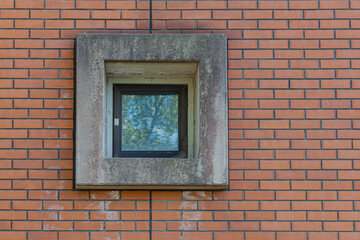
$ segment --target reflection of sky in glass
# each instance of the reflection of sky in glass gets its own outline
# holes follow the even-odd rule
[[[122,94],[122,136],[121,145],[122,151],[178,151],[178,95],[128,95]]]

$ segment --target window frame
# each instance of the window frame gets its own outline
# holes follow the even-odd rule
[[[129,85],[133,84],[140,85],[187,85],[187,105],[188,109],[187,114],[187,158],[197,158],[199,151],[199,147],[196,143],[198,142],[198,122],[197,117],[199,113],[198,90],[198,83],[195,77],[176,76],[151,78],[138,76],[129,76],[125,77],[121,76],[106,76],[106,115],[105,123],[106,127],[105,150],[105,158],[109,159],[113,157],[113,99],[114,85],[118,84]]]
[[[113,157],[137,157],[146,158],[163,157],[167,158],[171,157],[182,158],[187,158],[187,130],[188,126],[187,111],[188,113],[187,104],[187,85],[153,85],[149,84],[145,85],[141,84],[134,84],[130,85],[126,84],[114,84],[113,87],[113,137]],[[122,114],[121,97],[123,94],[148,95],[156,95],[167,94],[178,95],[178,151],[123,151],[121,148],[122,126]],[[118,119],[119,124],[115,125],[115,119]]]
[[[161,189],[165,190],[224,189],[228,188],[228,148],[227,65],[227,36],[223,34],[135,34],[83,33],[77,35],[76,47],[75,124],[75,162],[74,185],[76,189]],[[108,77],[114,73],[126,78],[123,73],[138,76],[143,80],[153,84],[154,78],[147,76],[143,73],[164,77],[171,76],[170,83],[175,84],[177,77],[190,73],[193,82],[188,85],[194,86],[193,96],[194,112],[189,110],[189,122],[193,122],[193,133],[188,135],[188,140],[193,139],[193,144],[188,144],[188,158],[112,158],[112,143],[112,113],[109,108],[112,104],[112,84]],[[124,64],[114,72],[105,66],[108,61],[119,63],[125,62],[130,64]],[[154,67],[143,71],[134,65],[140,62],[150,63]],[[189,68],[188,62],[194,62],[198,63],[191,73],[185,70]],[[169,69],[167,63],[173,64]],[[133,81],[130,76],[127,81]]]

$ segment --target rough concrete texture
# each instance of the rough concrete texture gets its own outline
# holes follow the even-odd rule
[[[76,168],[75,183],[77,189],[223,189],[227,187],[228,181],[228,161],[227,157],[228,147],[227,90],[227,40],[225,35],[166,35],[86,34],[79,34],[77,40],[77,68],[76,91]],[[105,158],[105,111],[106,107],[105,84],[106,86],[104,62],[111,61],[199,61],[199,71],[199,156],[193,159],[165,158]]]

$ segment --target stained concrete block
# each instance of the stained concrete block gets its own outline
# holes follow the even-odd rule
[[[165,34],[158,35],[154,34],[79,34],[77,38],[77,65],[76,88],[76,138],[75,159],[76,163],[75,180],[76,189],[226,189],[228,184],[228,132],[227,101],[227,42],[226,35],[206,34],[189,35]],[[105,155],[106,131],[106,82],[105,61],[148,62],[164,61],[169,62],[178,62],[195,61],[199,62],[198,75],[198,92],[199,112],[197,121],[198,133],[197,144],[199,149],[197,155],[192,159],[172,158],[113,158]]]

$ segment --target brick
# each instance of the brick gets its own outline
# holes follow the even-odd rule
[[[50,29],[73,29],[74,27],[74,21],[68,20],[45,20],[45,28]]]
[[[45,40],[45,48],[58,48],[56,49],[63,48],[73,48],[74,44],[74,41],[70,40]]]
[[[254,100],[230,100],[229,103],[229,108],[232,109],[248,109],[257,108],[258,104],[258,101]],[[247,96],[252,96],[252,94],[251,92],[247,92]]]
[[[28,70],[22,70],[4,69],[0,69],[0,78],[8,77],[9,78],[27,78],[28,74]]]
[[[286,29],[288,28],[288,24],[287,21],[280,20],[276,21],[270,20],[259,20],[259,29]]]
[[[242,12],[240,11],[233,11],[227,10],[229,11],[213,11],[213,19],[224,19],[228,20],[231,19],[241,19],[242,17]],[[167,6],[169,10],[169,4],[172,2],[169,2]],[[186,4],[187,3],[182,3],[182,5]],[[191,2],[190,3],[191,5]]]
[[[198,28],[201,29],[226,29],[226,21],[213,21],[199,20],[198,23]]]
[[[303,31],[301,30],[274,30],[274,35],[275,39],[295,39],[299,38],[302,39],[304,35]]]
[[[11,148],[12,145],[12,141],[10,140],[0,140],[0,148]]]
[[[289,101],[287,100],[261,100],[259,101],[260,109],[287,109],[289,106]]]
[[[335,30],[335,35],[337,39],[355,39],[359,38],[360,34],[360,30]]]
[[[293,181],[292,184],[291,189],[294,190],[320,190],[321,188],[321,182],[319,181]]]
[[[14,100],[14,108],[43,108],[43,100],[36,100],[32,99],[22,100],[18,99],[20,100]]]
[[[261,228],[259,228],[259,223],[257,222],[248,222],[244,221],[246,222],[230,222],[230,230],[233,231],[257,231]]]
[[[275,233],[271,232],[246,232],[245,235],[246,239],[249,240],[265,239],[270,240],[275,240]]]
[[[54,221],[49,222],[45,222],[44,220],[43,225],[43,230],[52,230],[69,231],[73,230],[72,222],[59,221],[53,222]]]
[[[183,240],[208,240],[212,239],[212,234],[208,232],[184,232],[183,235]]]
[[[164,240],[169,239],[180,240],[181,238],[181,233],[179,232],[154,232],[152,233],[152,237],[153,239]]]
[[[31,149],[42,148],[42,141],[40,140],[14,140],[13,147],[16,149]]]
[[[289,149],[289,141],[283,140],[260,140],[260,149]]]
[[[28,214],[28,219],[31,220],[57,220],[57,212],[53,211],[29,211]]]
[[[167,24],[167,29],[194,29],[196,28],[196,24],[195,21],[168,21]]]
[[[111,239],[119,239],[120,235],[120,233],[114,232],[93,232],[90,234],[90,238],[94,240]],[[130,240],[132,238],[127,238],[127,236],[122,236],[121,239],[126,239]],[[140,238],[146,240],[149,238]],[[124,234],[122,233],[122,235],[126,235]],[[146,232],[145,234],[147,234]]]
[[[107,9],[134,9],[135,7],[135,2],[131,1],[119,1],[121,2],[115,1],[109,1],[107,4]]]
[[[29,18],[29,10],[0,10],[1,18],[15,19],[28,18]]]
[[[183,11],[182,14],[182,19],[187,19],[191,20],[200,19],[211,19],[211,11],[208,11],[205,10],[201,11]]]
[[[259,204],[257,202],[251,201],[237,201],[235,202],[230,202],[230,208],[231,212],[226,212],[227,214],[227,218],[232,215],[234,215],[232,211],[241,210],[259,210]]]
[[[101,20],[76,20],[76,28],[79,29],[89,29],[87,28],[96,29],[103,29],[105,26],[105,21]]]
[[[320,23],[320,28],[323,29],[340,29],[349,28],[349,21],[345,20],[321,20]],[[354,27],[353,25],[352,23],[352,27]]]
[[[292,227],[293,231],[321,231],[322,227],[321,222],[317,222],[313,221],[315,222],[294,222],[292,223]]]
[[[228,3],[228,7],[231,9],[255,9],[257,8],[257,4],[256,3],[252,1],[248,1],[236,2],[231,1]]]
[[[74,222],[74,230],[84,231],[85,230],[103,230],[104,227],[103,222],[94,222],[86,221],[86,222],[81,221],[78,221]]]
[[[37,90],[33,89],[35,90],[30,90],[30,98],[58,98],[59,96],[59,91],[57,90],[46,90],[40,89],[42,90],[35,89]]]
[[[305,10],[304,13],[304,18],[307,19],[333,19],[333,10]]]
[[[326,190],[352,190],[352,186],[351,182],[345,181],[338,181],[334,182],[332,181],[328,181],[323,183],[323,188]]]
[[[63,10],[62,9],[61,14],[62,19],[90,19],[90,11],[82,10]]]
[[[330,160],[328,161],[324,160],[323,163],[323,169],[352,169],[352,163],[349,159],[349,161],[342,160],[344,161],[338,162],[340,161],[334,161]]]
[[[259,40],[259,48],[262,49],[262,48],[267,49],[287,49],[288,47],[288,41],[286,40]]]
[[[3,0],[0,5],[0,8],[13,8],[14,6],[14,0]]]
[[[196,223],[194,222],[187,222],[187,225],[186,229],[184,226],[184,222],[169,222],[167,225],[167,230],[172,231],[181,231],[185,230],[188,231],[192,231],[196,230]]]
[[[290,229],[290,222],[261,222],[261,229],[265,231],[289,231]]]
[[[16,221],[17,222],[13,222],[12,227],[13,230],[41,230],[42,228],[42,223],[40,222],[32,222]]]
[[[310,89],[319,88],[319,80],[290,80],[290,88],[297,89]],[[298,93],[300,93],[299,91]]]
[[[240,40],[242,41],[236,40],[230,40],[228,43],[229,50],[230,49],[256,49],[257,47],[257,41],[255,40]],[[233,53],[234,57],[229,56],[229,58],[241,58],[241,52],[239,51],[232,50],[228,52],[230,56],[232,52]]]
[[[324,231],[352,231],[353,229],[353,224],[349,222],[325,222],[324,225]]]
[[[306,238],[306,233],[300,233],[284,232],[278,232],[277,235],[277,239],[280,240],[285,240],[289,239],[296,240],[305,240]]]
[[[109,203],[108,201],[106,208],[110,210],[134,210],[135,208],[135,203],[130,201],[121,201],[123,202],[110,201]],[[133,213],[130,213],[130,217],[132,214]]]
[[[110,222],[106,222],[105,225],[105,229],[109,231],[115,230],[116,231],[134,231],[135,229],[135,223],[133,222],[120,222],[112,221]],[[154,230],[156,229],[154,228],[153,228]]]
[[[335,139],[336,137],[336,133],[335,131],[327,130],[308,130],[307,133],[307,138],[310,139]]]
[[[20,181],[14,181],[13,184],[13,188],[16,189],[24,190],[25,189],[42,189],[42,182],[40,181],[31,181],[23,180],[25,181],[18,180]],[[15,209],[30,210],[28,209],[36,210],[40,210],[41,208],[41,203],[39,202],[34,202],[32,201],[27,203],[25,202],[20,201],[15,205],[13,202],[13,208]],[[26,161],[21,161],[21,163],[27,162],[29,162],[29,160],[24,160]],[[27,167],[26,165],[22,165],[22,168]],[[41,165],[41,162],[40,164],[37,165]],[[17,163],[17,164],[21,164],[19,163]]]
[[[77,210],[104,210],[104,203],[99,201],[78,201],[74,203],[74,209]],[[79,196],[72,197],[68,196],[62,196],[65,198],[72,199],[70,198],[75,198],[80,200],[81,199],[87,199],[86,195],[84,194],[82,195],[78,194]]]
[[[243,56],[246,60],[246,58],[251,59],[268,58],[273,58],[273,55],[271,50],[244,50],[244,56]]]
[[[303,51],[297,50],[275,50],[274,53],[274,58],[279,59],[292,59],[303,58]]]
[[[107,20],[106,23],[107,29],[120,29],[118,28],[127,29],[131,29],[135,28],[135,21],[131,21],[113,20]]]
[[[227,202],[223,202],[219,201],[215,202],[206,201],[202,201],[198,203],[198,209],[201,210],[226,210],[228,209],[228,205]]]
[[[349,40],[320,40],[320,47],[323,48],[327,48],[331,49],[335,48],[349,48],[350,44]]]
[[[318,21],[312,20],[290,20],[289,24],[289,28],[292,29],[317,29],[319,28]]]
[[[234,221],[244,220],[244,215],[242,211],[235,211],[233,212],[215,212],[214,215],[214,220],[236,220]]]
[[[15,20],[15,28],[25,28],[34,29],[38,28],[40,29],[44,27],[44,22],[40,20]]]
[[[244,119],[260,119],[258,118],[265,119],[272,119],[273,117],[273,111],[271,110],[245,110],[244,113]]]
[[[59,17],[59,11],[57,10],[30,10],[30,18],[35,19],[58,19]]]
[[[120,218],[120,216],[118,212],[112,211],[106,211],[102,212],[91,212],[90,215],[90,219],[93,220],[119,220]],[[87,218],[87,213],[86,216]]]
[[[26,238],[26,232],[3,232],[2,235],[3,238],[9,240],[25,240]]]
[[[305,77],[308,78],[313,78],[317,79],[326,78],[333,78],[335,77],[335,73],[334,70],[306,70],[305,73]]]
[[[59,232],[59,239],[62,240],[69,240],[73,239],[84,240],[88,239],[88,233],[84,232]]]
[[[262,10],[246,11],[247,10],[243,11],[243,19],[271,19],[272,17],[272,12],[268,10]]]
[[[319,68],[319,62],[316,60],[290,60],[290,68],[297,68],[304,69],[315,68]]]
[[[229,62],[229,67],[230,69],[237,68],[244,68],[242,69],[251,68],[257,68],[257,61],[255,60],[234,60]]]
[[[79,192],[73,191],[64,191],[60,192],[60,199],[63,200],[88,200],[89,198],[89,193],[86,191]],[[76,202],[75,205],[76,207]]]
[[[320,101],[318,100],[290,100],[290,108],[295,109],[315,109],[320,108]]]
[[[93,10],[92,13],[91,18],[94,19],[120,19],[120,11],[113,11],[97,10]],[[123,11],[123,19],[124,17],[125,11]]]
[[[136,211],[126,211],[121,213],[121,220],[149,220],[149,214],[148,212]]]
[[[309,232],[308,235],[309,240],[337,240],[338,238],[337,233],[321,232]]]
[[[244,30],[243,34],[245,39],[271,39],[272,37],[272,31],[268,30]]]
[[[43,68],[43,61],[41,60],[30,60],[16,59],[15,61],[14,59],[15,68]],[[42,87],[42,82],[41,85]]]
[[[303,17],[303,13],[302,11],[294,10],[286,11],[288,10],[274,10],[274,19],[302,19]]]
[[[173,9],[171,10],[175,9],[173,10],[181,9],[185,9],[183,10],[188,9],[193,9],[197,8],[194,6],[196,5],[195,1],[181,2],[183,1],[172,1],[167,3],[167,9]]]
[[[237,232],[215,232],[214,235],[214,240],[220,240],[224,239],[231,240],[243,240],[243,233]]]

